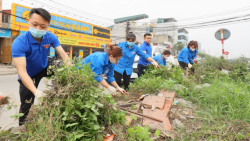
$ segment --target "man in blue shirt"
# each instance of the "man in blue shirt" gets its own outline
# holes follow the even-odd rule
[[[40,8],[34,8],[30,10],[28,25],[29,23],[29,31],[19,36],[15,40],[12,45],[12,55],[14,62],[16,66],[19,77],[20,89],[19,88],[20,98],[21,104],[19,113],[23,113],[25,115],[19,118],[19,125],[25,124],[24,123],[30,108],[34,102],[34,98],[38,99],[46,96],[43,92],[37,89],[38,85],[40,81],[43,77],[47,76],[47,72],[48,60],[47,56],[50,49],[50,45],[54,47],[56,51],[67,65],[71,65],[69,61],[67,61],[68,57],[67,55],[61,46],[59,41],[57,37],[53,34],[47,31],[51,18],[50,13],[44,9]]]
[[[152,39],[152,35],[148,33],[147,32],[144,36],[144,41],[142,45],[141,43],[140,49],[150,57],[152,57],[152,48],[151,43],[150,45]],[[148,61],[142,57],[140,57],[139,60],[138,65],[139,77],[145,73],[144,70],[147,69],[147,65],[152,63]]]

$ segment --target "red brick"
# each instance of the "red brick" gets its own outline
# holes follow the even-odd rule
[[[145,97],[143,101],[142,100],[142,104],[147,105],[153,106],[151,105],[153,105],[158,108],[163,109],[164,107],[165,101],[165,97],[164,96],[150,95],[146,97]]]

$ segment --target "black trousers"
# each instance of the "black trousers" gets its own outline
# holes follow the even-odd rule
[[[138,78],[139,77],[145,73],[144,69],[145,70],[149,67],[147,66],[143,66],[145,65],[138,64],[137,68],[138,67],[139,74]]]
[[[131,75],[127,75],[125,70],[123,74],[118,73],[120,72],[114,71],[114,77],[117,83],[120,87],[122,87],[121,82],[122,76],[123,78],[123,83],[126,91],[127,89],[128,91],[129,82],[130,84],[130,79]]]
[[[19,126],[23,125],[26,119],[28,114],[29,114],[29,111],[34,102],[34,98],[35,98],[34,94],[28,89],[26,87],[22,82],[23,81],[18,80],[20,84],[19,92],[20,96],[20,99],[21,103],[19,113],[24,113],[24,115],[23,116],[19,118]],[[37,88],[40,82],[40,81],[43,77],[50,76],[48,75],[47,74],[47,68],[43,70],[39,73],[32,77],[30,78],[32,79],[35,86]]]
[[[189,65],[181,61],[179,61],[179,65],[185,70],[188,66]],[[191,68],[191,72],[194,73],[195,69]],[[192,62],[191,64],[193,65]]]

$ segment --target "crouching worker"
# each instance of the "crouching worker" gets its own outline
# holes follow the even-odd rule
[[[170,58],[171,52],[168,50],[164,50],[162,54],[155,56],[152,58],[157,62],[158,62],[159,65],[166,66],[166,61],[168,58],[169,56]]]
[[[86,64],[87,66],[90,62],[90,67],[95,74],[95,80],[100,83],[103,87],[107,88],[112,95],[116,95],[118,90],[119,91],[122,93],[126,93],[126,91],[118,86],[118,85],[115,80],[113,75],[115,66],[118,62],[119,59],[123,56],[122,49],[119,47],[114,47],[110,45],[110,46],[107,52],[98,52],[94,53],[83,59],[83,63],[81,64]],[[102,75],[108,76],[107,77],[108,82],[112,84],[114,86],[110,86],[101,76]]]

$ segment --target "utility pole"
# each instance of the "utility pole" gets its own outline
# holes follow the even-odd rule
[[[126,32],[125,36],[126,34],[125,39],[127,36],[130,28],[129,27],[129,21],[127,21]]]

